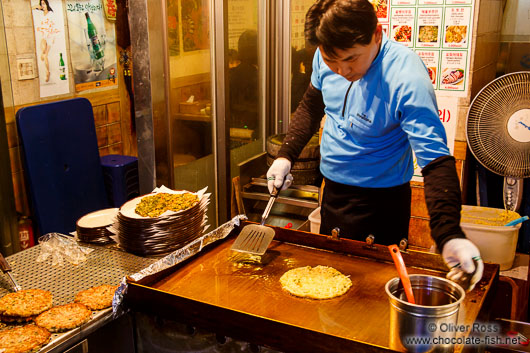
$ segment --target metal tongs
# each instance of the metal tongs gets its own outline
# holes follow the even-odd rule
[[[11,274],[11,270],[12,270],[9,264],[1,253],[0,254],[0,267],[3,273],[8,275],[9,278],[12,284],[13,288],[15,292],[20,290],[22,289]]]

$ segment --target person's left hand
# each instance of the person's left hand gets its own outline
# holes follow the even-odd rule
[[[484,266],[483,262],[480,256],[480,252],[476,246],[469,240],[464,238],[456,238],[448,241],[444,246],[442,252],[442,257],[450,270],[446,277],[451,280],[457,282],[466,274],[471,275],[468,291],[471,291],[475,285],[482,277]]]

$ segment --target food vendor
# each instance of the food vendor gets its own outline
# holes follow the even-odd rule
[[[425,197],[430,217],[431,234],[449,269],[448,278],[457,280],[465,273],[473,273],[470,289],[482,278],[483,265],[479,250],[464,234],[460,227],[461,193],[454,158],[447,147],[445,130],[439,119],[436,98],[426,67],[418,56],[410,49],[385,37],[372,5],[368,0],[318,0],[307,12],[305,26],[305,36],[310,43],[318,47],[314,55],[311,81],[292,119],[285,139],[276,159],[267,171],[268,187],[287,188],[292,182],[290,168],[306,144],[319,127],[321,119],[326,114],[320,149],[321,153],[320,169],[325,181],[321,209],[321,234],[330,234],[333,228],[339,227],[341,237],[364,241],[369,234],[374,235],[376,244],[396,244],[408,235],[411,197],[410,181],[413,174],[413,150],[424,177]]]

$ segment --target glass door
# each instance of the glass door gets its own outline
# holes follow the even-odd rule
[[[166,0],[167,26],[168,81],[167,89],[169,137],[169,170],[174,189],[198,190],[208,186],[208,191],[212,193],[208,215],[210,225],[214,227],[226,221],[230,215],[230,191],[232,178],[239,174],[237,164],[263,151],[263,140],[264,128],[260,87],[260,72],[258,43],[258,0],[227,0],[223,1],[201,0]]]
[[[306,42],[304,32],[305,16],[310,7],[314,4],[315,0],[291,0],[291,10],[290,14],[291,28],[291,91],[290,112],[293,113],[301,100],[310,82],[312,70],[312,60],[316,48]]]
[[[258,0],[227,0],[227,27],[228,45],[225,55],[229,67],[227,78],[228,95],[227,124],[229,135],[229,180],[239,176],[239,164],[244,161],[257,155],[264,151],[264,143],[265,129],[263,109],[263,76],[264,69],[260,41],[264,39],[264,34],[260,32],[261,19],[259,15]]]
[[[211,194],[208,212],[209,224],[216,226],[216,192],[214,146],[214,116],[212,106],[212,70],[211,61],[210,24],[211,0],[167,0],[167,47],[169,72],[168,79],[169,92],[166,92],[169,105],[169,161],[168,166],[174,189],[197,191],[207,186]]]
[[[8,141],[7,128],[8,125],[13,126],[14,118],[13,98],[11,88],[11,80],[9,66],[5,28],[3,18],[3,7],[0,3],[0,196],[0,245],[2,249],[2,253],[7,256],[20,251],[20,247],[13,184],[13,177],[10,162],[10,154]]]

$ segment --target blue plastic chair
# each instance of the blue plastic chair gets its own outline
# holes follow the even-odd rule
[[[37,226],[37,232],[41,235],[52,232],[68,234],[76,229],[76,220],[90,212],[109,207],[109,203],[105,188],[97,141],[93,112],[91,103],[86,98],[77,98],[22,108],[16,114],[17,125],[20,139],[27,186],[34,220]]]

